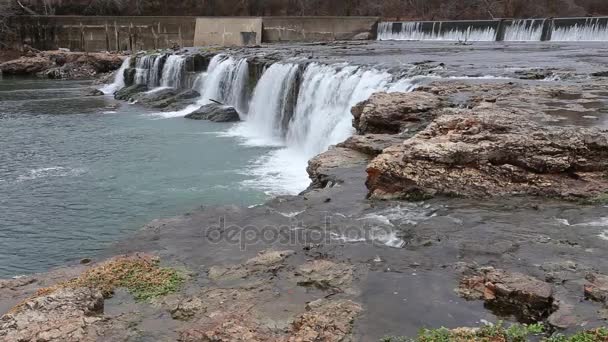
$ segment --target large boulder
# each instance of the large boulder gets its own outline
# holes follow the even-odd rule
[[[359,134],[395,134],[403,132],[416,132],[424,128],[435,117],[434,110],[438,108],[441,103],[440,99],[437,95],[425,92],[414,92],[410,93],[375,93],[368,100],[358,104],[352,108],[352,113],[354,117],[354,126]]]
[[[469,300],[479,299],[485,301],[486,305],[501,312],[513,314],[521,320],[526,321],[536,322],[546,318],[557,309],[554,305],[553,289],[551,285],[536,278],[519,273],[500,270],[490,267],[477,270],[472,274],[463,276],[458,289],[459,294]]]
[[[354,168],[360,168],[362,172],[371,159],[370,155],[348,148],[336,146],[321,154],[316,156],[309,161],[307,171],[312,182],[309,189],[319,189],[344,183],[346,174],[345,169]]]
[[[178,93],[173,96],[163,98],[153,102],[150,102],[149,105],[156,108],[162,108],[163,111],[176,111],[184,109],[188,106],[196,103],[200,95],[197,91],[191,89],[187,89]]]
[[[389,147],[369,164],[367,185],[372,197],[383,199],[416,199],[437,195],[473,197],[484,197],[521,194],[570,199],[588,199],[603,198],[608,191],[608,132],[600,129],[541,125],[528,119],[525,113],[519,113],[517,109],[503,110],[490,105],[481,105],[471,109],[444,109],[426,129],[403,143]]]
[[[131,86],[127,87],[121,89],[115,93],[115,99],[122,100],[129,100],[131,99],[137,94],[148,91],[148,89],[147,85],[141,84],[136,84]]]
[[[187,115],[186,118],[196,120],[207,120],[217,122],[237,122],[241,120],[238,113],[234,107],[212,103],[212,104],[205,105],[193,112]]]

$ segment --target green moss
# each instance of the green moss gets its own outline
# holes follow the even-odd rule
[[[578,201],[582,204],[587,205],[604,205],[608,204],[608,193],[604,193],[592,198],[589,198]]]
[[[478,329],[458,329],[450,330],[445,328],[433,329],[423,329],[416,338],[398,337],[386,337],[380,340],[383,342],[523,342],[530,341],[553,342],[604,342],[608,341],[608,329],[604,328],[600,328],[595,330],[580,332],[571,336],[556,334],[549,336],[545,327],[542,323],[528,325],[514,324],[506,328],[501,321],[495,325],[488,325]]]

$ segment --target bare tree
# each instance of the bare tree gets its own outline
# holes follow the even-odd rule
[[[10,24],[11,17],[15,16],[17,12],[17,4],[12,0],[0,0],[0,47],[4,48],[8,47],[8,42],[10,42],[13,31]]]

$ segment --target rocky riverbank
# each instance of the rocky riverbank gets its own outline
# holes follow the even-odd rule
[[[546,330],[526,330],[526,334],[568,333],[599,328],[608,320],[608,265],[604,261],[608,233],[606,211],[608,139],[606,81],[600,78],[565,84],[473,80],[447,80],[423,84],[411,93],[378,93],[352,108],[354,136],[309,161],[310,188],[299,196],[282,196],[250,209],[236,206],[206,207],[178,217],[154,221],[126,241],[120,242],[96,262],[84,259],[81,265],[0,282],[0,340],[84,341],[88,340],[271,341],[375,341],[386,335],[414,335],[421,327],[474,327],[485,321],[542,322]],[[176,111],[194,103],[201,95],[193,90],[161,89],[151,93],[146,85],[134,84],[135,70],[126,71],[126,87],[114,93],[116,98]],[[198,118],[223,117],[237,120],[234,111],[213,106],[192,115]],[[486,337],[484,330],[448,331],[447,335],[463,340]],[[602,330],[594,330],[592,341],[603,341]],[[186,60],[186,70],[197,65],[194,58]],[[508,340],[506,331],[496,328],[496,333]]]
[[[89,79],[98,78],[108,75],[119,68],[126,57],[121,54],[109,53],[92,53],[61,51],[39,51],[32,49],[28,49],[18,58],[10,60],[0,64],[0,72],[5,75],[34,75],[39,77],[55,79]]]

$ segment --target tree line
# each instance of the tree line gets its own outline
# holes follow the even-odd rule
[[[181,0],[177,1],[157,0],[0,0],[21,14],[62,15],[179,15],[208,16],[375,16],[394,19],[434,20],[465,19],[520,18],[570,16],[587,16],[608,15],[608,0],[602,0]]]

